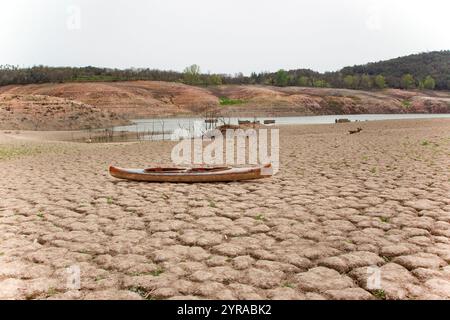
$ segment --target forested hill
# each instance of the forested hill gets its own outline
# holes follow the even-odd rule
[[[411,55],[384,61],[344,68],[340,71],[321,73],[308,69],[300,69],[285,71],[252,73],[249,77],[239,73],[234,75],[202,73],[199,65],[191,65],[182,72],[142,68],[138,69],[134,68],[122,70],[118,69],[91,67],[91,66],[78,68],[72,67],[59,67],[37,66],[26,68],[21,68],[9,65],[0,66],[0,86],[14,84],[78,82],[105,82],[143,80],[174,82],[179,82],[191,85],[204,86],[226,84],[250,84],[273,85],[281,87],[290,86],[313,87],[328,87],[369,90],[374,89],[391,88],[441,90],[450,90],[450,50],[445,50]]]
[[[388,60],[343,68],[340,72],[344,75],[362,75],[366,74],[371,75],[375,75],[382,74],[385,78],[390,87],[402,87],[402,77],[407,74],[411,74],[416,81],[424,80],[427,76],[431,76],[434,80],[436,89],[450,89],[450,50],[439,51],[409,55]]]

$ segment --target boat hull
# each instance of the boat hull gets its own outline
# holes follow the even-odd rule
[[[271,168],[270,164],[265,166],[241,168],[228,168],[224,170],[207,172],[191,172],[187,171],[183,172],[169,172],[157,171],[153,172],[148,169],[129,169],[112,166],[109,167],[110,175],[116,178],[136,181],[153,182],[189,183],[206,182],[227,182],[258,179],[270,177],[271,175]]]

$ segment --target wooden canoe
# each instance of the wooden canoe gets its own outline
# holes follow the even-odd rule
[[[176,182],[183,183],[206,182],[226,182],[257,179],[269,177],[271,176],[272,170],[271,164],[267,164],[269,165],[238,168],[228,167],[214,167],[184,168],[157,167],[145,169],[128,169],[111,166],[109,167],[109,171],[112,176],[117,178],[137,181],[156,182]]]

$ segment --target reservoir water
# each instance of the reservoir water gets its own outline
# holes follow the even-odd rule
[[[275,120],[275,125],[311,124],[324,124],[335,123],[335,120],[345,118],[351,121],[366,121],[389,120],[439,118],[450,118],[450,114],[359,114],[355,115],[333,115],[311,116],[274,117],[231,117],[219,118],[218,125],[225,123],[234,125],[238,124],[238,120],[243,121],[260,121],[262,124],[264,120]],[[163,132],[167,134],[172,132],[177,129],[185,129],[191,131],[196,126],[203,130],[208,129],[208,125],[203,118],[157,118],[153,119],[141,119],[133,120],[131,125],[113,127],[113,131],[144,132],[153,132],[156,139],[161,138],[158,134]]]

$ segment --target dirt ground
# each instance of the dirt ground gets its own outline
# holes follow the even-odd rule
[[[286,126],[280,130],[280,172],[272,178],[257,181],[211,184],[152,184],[121,181],[110,177],[107,171],[108,164],[133,167],[169,162],[173,141],[102,144],[89,144],[32,140],[29,133],[0,133],[0,299],[167,299],[188,298],[211,299],[450,299],[450,119],[368,122],[355,124]],[[368,279],[376,269],[380,276],[380,286],[375,288]],[[80,288],[73,287],[72,276],[74,270],[81,270]],[[347,130],[356,126],[364,128],[360,134],[348,135]]]
[[[130,123],[123,116],[110,111],[106,111],[98,107],[67,99],[43,95],[0,94],[0,130],[70,130],[98,128],[105,128],[116,125],[121,125]]]

